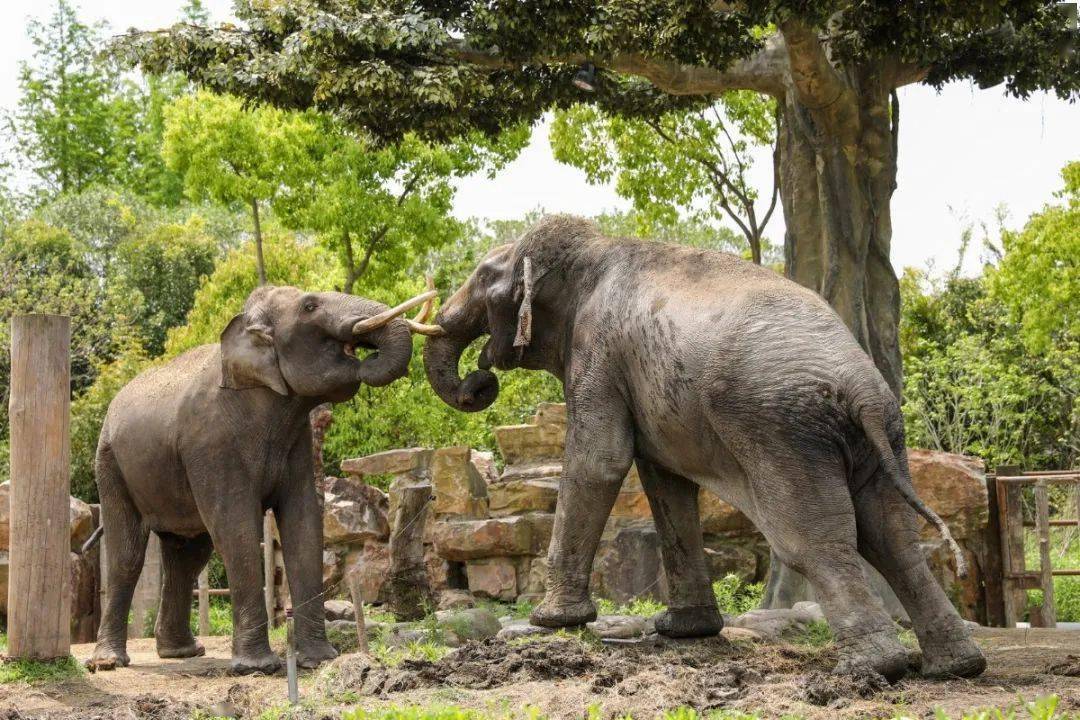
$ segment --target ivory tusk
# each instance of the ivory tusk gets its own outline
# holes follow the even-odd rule
[[[405,321],[411,332],[431,337],[440,337],[446,335],[445,329],[439,325],[433,325],[421,323],[407,318]]]
[[[411,321],[422,324],[427,322],[430,317],[433,306],[434,298],[429,298],[418,313]],[[435,288],[433,277],[430,274],[425,276],[427,289],[434,292]]]
[[[437,291],[429,290],[396,306],[374,316],[357,322],[352,329],[353,335],[360,335],[382,327],[395,318],[416,307],[430,301],[437,295]]]

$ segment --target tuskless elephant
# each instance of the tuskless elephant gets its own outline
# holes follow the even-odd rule
[[[188,626],[194,582],[216,546],[224,561],[233,602],[232,670],[236,673],[277,671],[281,662],[269,647],[260,546],[263,512],[274,509],[295,616],[295,634],[299,665],[310,668],[337,655],[326,639],[322,596],[322,519],[314,482],[309,412],[321,403],[347,401],[362,385],[383,386],[406,374],[412,351],[410,321],[396,316],[435,295],[432,291],[392,309],[374,301],[336,292],[305,292],[293,287],[264,286],[256,289],[221,334],[221,344],[204,345],[135,377],[112,400],[100,436],[95,463],[108,560],[107,597],[91,665],[104,670],[130,663],[126,650],[128,614],[150,531],[160,536],[164,577],[155,633],[159,657],[191,657],[205,653]],[[357,348],[374,351],[361,360]]]
[[[860,554],[885,577],[911,617],[924,655],[924,675],[974,677],[985,669],[984,657],[931,573],[918,547],[917,512],[935,525],[953,549],[961,573],[965,564],[943,521],[916,497],[907,468],[903,427],[899,404],[873,363],[834,311],[817,295],[772,271],[724,253],[602,236],[593,222],[551,215],[511,244],[493,249],[441,309],[435,321],[441,329],[425,342],[424,359],[429,382],[442,400],[462,411],[482,411],[497,397],[499,381],[489,368],[547,370],[563,382],[568,421],[563,477],[559,489],[546,595],[531,615],[533,624],[552,627],[577,626],[597,616],[588,588],[591,566],[605,522],[632,462],[636,461],[657,529],[670,590],[670,608],[656,619],[657,632],[668,637],[710,636],[723,628],[707,574],[698,506],[698,486],[705,487],[746,514],[764,535],[777,555],[811,581],[841,650],[837,672],[876,671],[892,681],[906,674],[909,656],[860,568]],[[458,367],[464,348],[488,334],[477,368],[462,379]]]

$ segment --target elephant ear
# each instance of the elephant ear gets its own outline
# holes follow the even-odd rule
[[[274,345],[272,328],[268,325],[256,322],[252,323],[247,313],[241,313],[234,317],[221,335],[222,380],[221,387],[237,390],[266,387],[283,396],[290,394],[279,367]]]
[[[521,303],[519,307],[517,329],[513,344],[514,348],[525,348],[530,344],[532,335],[532,312],[533,278],[531,258],[525,255],[522,262],[522,270],[523,282]]]

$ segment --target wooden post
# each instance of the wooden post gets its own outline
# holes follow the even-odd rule
[[[274,532],[275,526],[272,511],[268,511],[264,516],[263,531],[264,594],[267,620],[269,627],[276,627],[275,609],[276,605],[275,596],[275,566]]]
[[[988,473],[985,478],[988,502],[988,521],[985,533],[985,541],[986,555],[983,575],[984,583],[984,603],[986,611],[985,621],[988,626],[1005,627],[1004,592],[1002,554],[1002,543],[996,474]]]
[[[399,497],[391,519],[391,535],[389,543],[390,566],[389,571],[389,608],[400,621],[416,620],[423,617],[432,601],[432,593],[428,579],[424,556],[423,536],[433,488],[429,482],[413,482],[391,488]]]
[[[1023,511],[1021,499],[1021,486],[1014,483],[998,482],[998,504],[1004,520],[1000,525],[1003,573],[1004,580],[1003,585],[1004,627],[1015,627],[1026,604],[1026,594],[1016,577],[1025,571],[1023,527]],[[1021,474],[1021,469],[1013,466],[998,467],[997,477],[1017,476]]]
[[[1043,480],[1039,480],[1035,486],[1036,516],[1036,526],[1040,556],[1040,582],[1043,592],[1042,615],[1042,627],[1056,628],[1056,615],[1050,546],[1049,504],[1047,483]]]
[[[156,533],[150,531],[146,548],[143,567],[134,591],[131,608],[132,612],[132,621],[129,627],[129,636],[136,638],[153,636],[153,629],[160,600],[162,584],[162,568],[160,540]]]
[[[354,608],[354,614],[358,639],[358,649],[360,653],[369,654],[369,648],[366,633],[366,624],[363,606],[363,595],[361,587],[361,580],[358,570],[355,568],[348,573],[346,578]]]
[[[8,655],[13,658],[50,659],[70,655],[70,529],[69,512],[70,474],[70,320],[67,316],[33,314],[11,318],[10,457],[10,554],[8,600]]]
[[[198,602],[199,636],[206,636],[210,635],[209,605],[209,591],[208,568],[204,567],[198,577]]]

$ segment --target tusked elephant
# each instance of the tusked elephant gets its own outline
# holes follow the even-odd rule
[[[434,296],[432,291],[392,309],[374,301],[336,292],[305,292],[293,287],[262,286],[255,290],[221,334],[221,344],[204,345],[137,376],[110,403],[98,443],[96,467],[107,555],[107,595],[91,667],[104,669],[127,665],[127,622],[133,591],[141,571],[149,531],[162,539],[163,584],[155,631],[158,656],[165,658],[190,657],[205,653],[189,628],[192,588],[215,546],[225,562],[233,606],[232,671],[273,673],[281,660],[269,649],[260,546],[263,511],[274,509],[295,616],[295,634],[299,665],[310,668],[337,655],[326,639],[322,595],[322,520],[314,483],[309,412],[321,403],[346,401],[364,384],[381,387],[406,374],[412,351],[410,321],[396,316]],[[357,358],[357,348],[374,350],[365,359]]]
[[[705,487],[747,514],[783,561],[804,574],[813,585],[840,648],[839,672],[874,670],[893,681],[907,672],[908,654],[859,567],[860,554],[883,574],[909,613],[922,648],[926,676],[974,676],[984,671],[985,659],[918,550],[917,512],[934,524],[953,548],[960,571],[965,563],[943,522],[915,496],[906,465],[904,432],[898,403],[875,366],[837,315],[819,296],[769,270],[724,253],[603,236],[591,221],[551,215],[511,244],[493,249],[442,307],[435,321],[441,329],[425,342],[424,360],[430,385],[447,404],[464,411],[480,411],[496,399],[498,382],[490,367],[547,370],[563,382],[568,420],[564,467],[548,561],[547,594],[531,615],[533,624],[552,627],[581,625],[597,616],[588,588],[591,566],[605,522],[631,463],[636,461],[657,529],[670,590],[670,608],[656,619],[657,632],[668,637],[710,636],[723,628],[707,574],[698,507],[698,486]],[[486,333],[478,369],[461,378],[458,366],[463,349]]]

